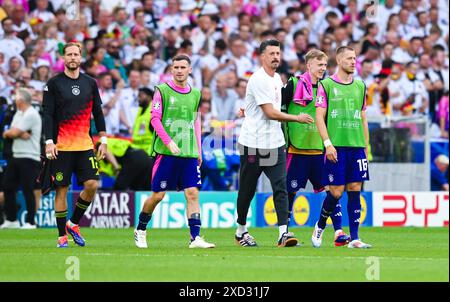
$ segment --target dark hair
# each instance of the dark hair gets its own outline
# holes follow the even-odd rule
[[[179,54],[172,58],[173,63],[175,61],[180,61],[184,60],[188,62],[189,64],[190,65],[191,65],[191,61],[189,57],[189,56],[183,54]]]
[[[189,40],[183,40],[182,43],[181,43],[179,48],[181,49],[185,49],[191,46],[193,46],[193,43]]]
[[[4,27],[4,23],[9,20],[13,20],[9,17],[5,17],[1,22],[2,25],[2,29]]]
[[[215,48],[217,48],[221,50],[226,50],[227,48],[227,44],[224,39],[220,39],[216,40],[215,44]]]
[[[152,89],[145,87],[141,87],[140,89],[139,87],[139,92],[143,92],[144,93],[148,96],[153,97],[154,91]]]
[[[268,46],[273,46],[280,47],[281,49],[281,44],[278,40],[274,39],[268,39],[270,40],[266,40],[261,43],[259,49],[259,53],[262,54]]]
[[[366,63],[372,63],[373,61],[369,59],[364,59],[361,64],[362,65],[364,65]]]

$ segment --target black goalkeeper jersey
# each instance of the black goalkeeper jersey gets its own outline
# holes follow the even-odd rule
[[[82,72],[76,80],[69,77],[63,72],[50,79],[44,89],[43,102],[43,131],[46,139],[52,139],[57,145],[58,151],[83,151],[93,149],[93,142],[90,134],[91,114],[94,116],[95,124],[97,131],[106,131],[105,122],[101,105],[102,104],[96,81]]]

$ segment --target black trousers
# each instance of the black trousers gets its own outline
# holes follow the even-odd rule
[[[17,219],[17,209],[16,195],[20,186],[22,189],[26,204],[27,209],[26,222],[31,224],[35,224],[36,204],[33,190],[36,189],[36,180],[38,176],[40,168],[40,163],[41,162],[26,158],[11,158],[8,164],[5,172],[3,186],[4,186],[5,206],[5,211],[7,220],[14,221]]]
[[[138,149],[129,148],[119,162],[122,167],[117,177],[113,186],[114,190],[125,190],[129,189],[137,191],[151,191],[151,180],[152,176],[153,160],[145,151]]]
[[[239,189],[237,203],[237,210],[238,216],[237,223],[241,225],[245,225],[250,204],[254,196],[256,190],[258,179],[263,171],[269,179],[272,187],[274,199],[274,204],[278,221],[278,225],[287,225],[289,216],[288,207],[288,199],[286,183],[286,150],[284,146],[277,149],[261,149],[249,148],[239,144],[240,156],[240,172]]]

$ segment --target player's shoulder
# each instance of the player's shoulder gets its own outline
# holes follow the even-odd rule
[[[97,84],[96,79],[95,79],[89,75],[85,73],[81,72],[80,71],[79,79],[83,79],[87,81],[92,84]]]
[[[366,88],[366,85],[364,81],[360,79],[354,79],[354,83],[358,86],[361,87]]]

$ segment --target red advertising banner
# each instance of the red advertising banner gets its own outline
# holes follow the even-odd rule
[[[429,227],[433,226],[437,227],[448,226],[449,220],[449,192],[373,192],[373,226],[412,226]]]

